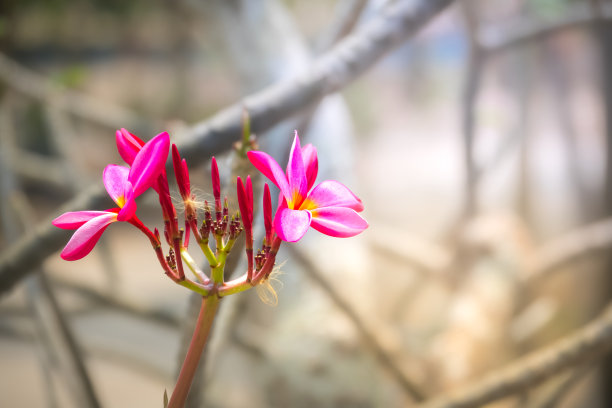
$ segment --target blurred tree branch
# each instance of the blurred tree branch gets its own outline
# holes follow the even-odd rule
[[[517,21],[513,21],[505,27],[501,27],[497,24],[493,27],[480,30],[478,37],[478,41],[484,49],[488,55],[503,52],[530,42],[542,39],[550,35],[554,35],[560,31],[590,25],[596,21],[599,20],[612,18],[612,3],[607,2],[599,6],[596,11],[585,2],[578,2],[569,8],[571,9],[561,17],[551,21],[544,21],[540,19],[528,18]]]
[[[295,247],[291,245],[287,247],[293,258],[301,264],[309,277],[318,285],[338,308],[341,311],[346,315],[358,332],[366,346],[371,349],[381,366],[385,368],[395,379],[405,392],[411,396],[414,401],[421,402],[425,400],[425,394],[417,384],[407,376],[397,364],[392,356],[384,349],[375,336],[374,332],[365,321],[361,319],[357,313],[341,296],[326,279],[323,272],[304,254]]]
[[[73,401],[80,406],[96,408],[100,406],[95,390],[84,362],[82,352],[76,340],[43,270],[39,268],[39,273],[27,280],[26,289],[27,295],[35,320],[36,330],[41,339],[40,344],[43,350],[42,364],[45,374],[50,374],[48,361],[57,361],[63,378],[70,389],[70,396]],[[11,171],[3,160],[15,150],[12,144],[14,138],[8,135],[13,133],[10,124],[10,118],[7,114],[4,101],[0,106],[0,128],[4,137],[0,138],[0,175],[0,191],[3,198],[0,211],[3,215],[2,232],[7,237],[17,237],[26,229],[27,224],[33,217],[26,199],[20,191]],[[49,401],[52,405],[55,401]]]
[[[325,96],[339,90],[375,64],[381,58],[414,34],[453,1],[451,0],[399,1],[349,36],[328,53],[319,58],[307,72],[293,79],[275,84],[220,112],[208,120],[196,124],[184,136],[179,144],[182,153],[191,165],[196,165],[203,162],[213,155],[228,150],[240,136],[242,111],[245,107],[249,111],[253,132],[258,133],[270,128],[284,119],[320,100]],[[6,292],[32,269],[64,244],[70,232],[54,228],[48,221],[33,228],[33,232],[6,250],[0,257],[0,293]],[[58,212],[102,207],[108,200],[101,186],[97,185],[69,202]]]
[[[525,277],[530,282],[543,280],[553,272],[561,267],[584,257],[599,253],[607,253],[612,245],[612,219],[608,218],[570,232],[563,236],[553,240],[549,243],[542,246],[536,253],[526,272]]]
[[[448,407],[459,408],[478,407],[505,397],[511,396],[536,386],[549,378],[558,374],[563,370],[602,358],[612,349],[612,304],[600,316],[584,327],[549,346],[529,354],[498,370],[455,391],[439,396],[421,406],[425,408],[437,408]]]
[[[137,115],[120,106],[102,102],[98,98],[76,91],[65,88],[47,78],[28,69],[0,53],[0,80],[15,91],[46,104],[50,105],[96,124],[112,128],[119,128],[124,127],[135,128],[142,127],[151,120],[145,121]]]

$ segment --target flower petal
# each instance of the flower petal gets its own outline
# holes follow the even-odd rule
[[[345,207],[350,208],[358,212],[363,211],[364,207],[362,201],[357,197],[345,186],[343,184],[333,180],[326,180],[317,185],[310,193],[300,208],[313,210],[314,209],[326,207]]]
[[[125,202],[124,194],[125,184],[127,183],[129,172],[129,168],[122,166],[112,164],[105,167],[103,174],[103,179],[106,190],[112,199],[122,208]]]
[[[105,211],[79,211],[77,212],[68,212],[61,215],[53,220],[52,223],[55,226],[64,229],[77,229],[91,219],[102,215],[109,214]]]
[[[275,231],[280,239],[289,242],[295,242],[301,239],[309,228],[311,221],[311,215],[309,211],[295,210],[290,209],[283,206],[283,207],[278,210],[274,222]]]
[[[116,142],[119,154],[122,158],[128,165],[132,165],[133,162],[137,154],[145,144],[142,140],[127,130],[123,128],[116,131]]]
[[[311,144],[302,147],[302,154],[304,165],[306,169],[306,176],[308,183],[308,190],[310,190],[315,183],[318,172],[318,166],[317,149]]]
[[[360,233],[368,227],[368,223],[353,209],[344,207],[327,207],[312,211],[312,227],[318,231],[324,234],[335,237],[351,237]]]
[[[155,183],[158,177],[163,171],[168,156],[170,145],[168,132],[163,132],[158,135],[145,144],[136,156],[133,162],[128,178],[133,187],[135,198],[141,194]]]
[[[287,167],[287,178],[292,195],[291,197],[286,197],[290,208],[297,208],[305,198],[308,192],[308,181],[306,176],[306,172],[302,155],[302,150],[300,144],[299,137],[296,130],[292,147],[289,155],[289,159]]]
[[[127,221],[133,217],[136,211],[137,206],[136,205],[134,192],[131,183],[128,181],[126,181],[124,192],[124,204],[121,209],[117,215],[117,221]]]
[[[108,213],[91,219],[77,229],[63,250],[61,254],[62,259],[70,261],[81,259],[89,253],[93,248],[108,225],[117,220],[117,214],[113,213]]]
[[[290,199],[292,195],[285,173],[276,161],[271,156],[264,152],[260,151],[249,151],[247,154],[249,159],[254,166],[280,189],[282,194],[285,198]]]

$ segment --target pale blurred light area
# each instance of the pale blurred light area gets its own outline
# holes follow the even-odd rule
[[[476,189],[476,212],[465,218],[466,185],[465,138],[465,89],[470,45],[462,7],[454,3],[414,37],[341,92],[326,99],[302,138],[319,146],[322,177],[332,177],[347,184],[363,201],[370,228],[352,240],[335,240],[312,231],[294,248],[304,252],[402,371],[431,394],[461,386],[586,324],[608,301],[612,286],[605,256],[593,256],[566,267],[534,284],[527,273],[542,245],[566,233],[609,216],[611,203],[605,203],[607,137],[601,37],[586,23],[482,57],[474,106],[474,164],[480,173]],[[82,0],[71,6],[62,1],[12,3],[2,20],[1,53],[58,83],[132,110],[152,122],[138,131],[145,140],[166,129],[177,133],[257,89],[308,67],[311,52],[344,2],[274,1],[269,3],[281,25],[296,31],[274,42],[293,41],[277,62],[262,33],[274,32],[271,27],[223,39],[237,15],[223,17],[218,1],[136,2],[130,5]],[[413,406],[411,399],[381,365],[354,322],[285,247],[279,257],[284,263],[276,308],[263,304],[252,290],[242,302],[233,298],[219,318],[237,322],[235,328],[221,328],[208,368],[206,407],[350,407]],[[173,388],[189,295],[164,276],[147,241],[131,227],[113,224],[103,237],[109,253],[96,249],[85,259],[71,264],[51,256],[44,267],[82,349],[98,396],[104,407],[161,406],[163,390]],[[76,406],[56,364],[41,368],[44,351],[23,284],[0,300],[0,406],[43,406],[51,394],[62,408]],[[477,20],[476,35],[502,35],[526,21],[554,22],[589,2],[556,0],[506,1],[465,1]],[[114,146],[114,131],[70,117],[73,156],[70,163],[86,185],[99,182],[106,163],[121,163]],[[46,141],[50,136],[43,106],[14,91],[5,93],[21,147],[50,154]],[[36,212],[32,225],[55,215],[68,195],[26,180],[23,187]],[[610,392],[590,375],[565,398],[563,407],[604,407]],[[303,118],[292,118],[261,138],[278,156]],[[156,200],[152,194],[142,198],[143,220],[161,228]],[[192,184],[209,194],[207,166],[192,169]],[[361,25],[392,1],[369,1],[360,19]],[[252,36],[263,49],[240,51],[240,44]],[[491,407],[523,407],[519,398],[507,398]],[[247,16],[256,23],[265,2],[257,1]],[[2,251],[13,241],[1,236]],[[546,390],[541,387],[529,396],[535,398]],[[226,193],[233,196],[233,186],[226,182]]]

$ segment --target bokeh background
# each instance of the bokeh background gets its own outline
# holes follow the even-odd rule
[[[612,197],[612,121],[612,29],[607,1],[553,0],[456,0],[409,40],[344,89],[258,136],[259,145],[284,162],[295,129],[319,150],[320,180],[339,179],[362,198],[370,228],[357,237],[341,241],[310,231],[302,242],[282,247],[277,306],[265,305],[254,290],[224,301],[190,407],[393,407],[417,405],[401,378],[409,378],[429,397],[455,390],[579,328],[598,315],[611,296],[610,262]],[[146,140],[165,130],[178,142],[190,127],[254,92],[308,70],[316,58],[400,0],[336,1],[278,0],[70,1],[5,0],[0,3],[0,61],[1,251],[61,213],[60,206],[76,194],[101,181],[102,170],[107,163],[122,163],[115,146],[114,129],[126,127]],[[146,239],[130,226],[113,224],[87,259],[65,263],[55,253],[39,269],[0,297],[0,405],[8,407],[161,407],[164,389],[171,391],[199,301],[164,276]],[[600,357],[554,375],[542,384],[491,404],[500,407],[612,407],[611,363]],[[162,224],[155,196],[150,193],[139,199],[139,210],[150,227]],[[203,200],[211,197],[207,158],[206,165],[191,168],[192,180]],[[219,156],[224,186],[235,209],[231,172],[233,153]]]

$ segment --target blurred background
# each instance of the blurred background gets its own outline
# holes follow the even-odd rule
[[[393,407],[416,405],[406,378],[430,397],[461,387],[581,327],[599,314],[612,295],[609,250],[612,245],[612,146],[612,14],[607,1],[556,0],[464,1],[453,2],[412,38],[344,89],[258,136],[260,146],[284,162],[295,129],[319,150],[320,180],[335,178],[350,187],[363,201],[370,228],[354,239],[338,240],[310,231],[301,243],[283,246],[278,258],[283,263],[276,307],[265,303],[252,291],[225,300],[210,342],[204,368],[188,405],[192,407]],[[0,250],[4,251],[22,237],[61,213],[60,206],[91,185],[101,185],[102,169],[109,163],[122,164],[115,145],[115,130],[124,126],[146,140],[165,130],[178,142],[191,126],[254,92],[308,70],[315,58],[401,0],[191,0],[169,1],[7,0],[0,2]],[[9,407],[161,407],[164,389],[171,393],[199,301],[164,276],[146,239],[129,225],[112,224],[90,256],[76,262],[63,262],[57,253],[0,299],[0,405]],[[537,387],[490,404],[497,407],[612,407],[612,363],[600,358],[560,373]],[[149,193],[138,200],[142,218],[150,227],[162,225],[156,198]],[[191,167],[192,182],[203,199],[211,197],[207,157],[203,166]],[[235,209],[231,151],[219,157],[224,185]]]

